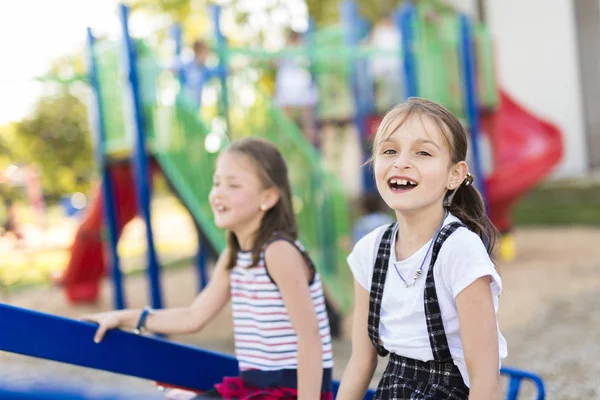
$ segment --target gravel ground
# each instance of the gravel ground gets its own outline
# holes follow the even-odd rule
[[[509,356],[503,365],[529,370],[541,375],[545,382],[549,400],[600,399],[600,297],[598,293],[600,283],[600,229],[573,228],[569,229],[526,229],[517,231],[518,259],[510,264],[498,265],[505,285],[500,304],[499,319],[500,327],[509,344]],[[74,385],[99,398],[116,391],[125,394],[128,398],[161,399],[160,393],[147,381],[0,352],[0,381],[24,384],[37,380],[52,380],[66,386]],[[38,288],[20,292],[2,300],[18,306],[71,317],[77,317],[88,312],[110,309],[110,286],[103,287],[103,300],[92,306],[69,307],[58,288]],[[220,351],[233,351],[230,314],[226,309],[210,327],[196,335],[173,339]],[[166,304],[172,306],[187,304],[193,299],[197,286],[194,270],[190,268],[171,271],[164,275]],[[127,283],[128,300],[133,308],[147,304],[147,287],[142,277],[133,277]],[[338,379],[350,354],[350,340],[344,339],[333,344],[337,367],[335,373]],[[379,375],[385,367],[385,360],[381,360],[372,384],[376,385]],[[531,398],[531,391],[525,384],[523,398]],[[347,332],[351,322],[348,318],[344,323]]]

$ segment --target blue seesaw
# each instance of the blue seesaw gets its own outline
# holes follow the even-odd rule
[[[221,382],[224,376],[237,376],[239,372],[237,360],[232,356],[180,344],[161,338],[135,335],[128,332],[117,330],[108,331],[100,345],[92,341],[97,326],[91,323],[38,312],[0,303],[0,321],[5,322],[0,330],[0,350],[24,355],[122,374],[198,391],[210,389],[216,383]],[[86,399],[79,394],[63,392],[60,396],[46,388],[34,387],[27,390],[4,388],[0,384],[0,399]],[[544,384],[540,377],[531,373],[511,368],[504,368],[500,371],[510,378],[506,400],[517,400],[522,380],[530,380],[536,385],[538,392],[537,400],[545,400]],[[365,395],[365,400],[372,398],[375,392],[371,390]],[[339,382],[334,382],[334,395],[338,390]],[[115,397],[110,400],[120,399]]]

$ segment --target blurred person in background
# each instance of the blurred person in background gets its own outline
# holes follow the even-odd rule
[[[317,136],[313,108],[317,105],[318,95],[316,86],[312,79],[309,67],[309,60],[303,56],[295,56],[293,57],[284,57],[277,61],[277,71],[275,83],[275,103],[284,110],[287,116],[299,123],[306,139],[313,144],[317,145]],[[290,31],[288,35],[286,45],[288,49],[300,48],[303,44],[301,36],[298,32]]]
[[[187,62],[176,65],[173,69],[178,73],[181,79],[182,87],[188,100],[193,102],[194,106],[198,111],[202,103],[202,93],[205,85],[212,79],[226,75],[225,70],[219,66],[211,67],[206,63],[209,55],[210,49],[206,41],[199,39],[193,43],[194,58]]]
[[[397,28],[389,12],[383,14],[373,28],[369,38],[369,43],[373,48],[377,50],[377,55],[371,58],[370,67],[373,76],[375,87],[375,107],[378,113],[382,113],[403,100],[404,96],[401,50],[402,40],[401,32]]]
[[[4,204],[5,212],[6,216],[3,225],[3,230],[2,235],[5,236],[10,233],[16,240],[17,244],[17,248],[22,247],[24,237],[20,230],[18,226],[17,218],[16,205],[10,198],[6,197],[4,200]]]

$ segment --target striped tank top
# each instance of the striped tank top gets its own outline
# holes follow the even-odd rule
[[[298,339],[290,320],[280,291],[270,276],[265,265],[263,248],[258,266],[252,266],[252,253],[240,251],[237,257],[237,262],[230,272],[230,280],[236,356],[238,360],[242,379],[259,387],[268,386],[297,387],[297,351]],[[320,330],[323,356],[323,390],[327,391],[331,384],[331,370],[333,366],[332,345],[328,318],[320,275],[316,272],[309,286],[317,316]],[[312,262],[300,243],[296,241],[294,244],[313,268]]]

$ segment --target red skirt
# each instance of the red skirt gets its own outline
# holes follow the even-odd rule
[[[284,388],[280,387],[274,388],[266,388],[262,389],[257,387],[252,386],[247,383],[240,377],[226,377],[223,382],[214,386],[223,399],[230,400],[297,400],[298,392],[296,388]],[[333,400],[333,395],[331,391],[327,393],[321,393],[320,400]]]

